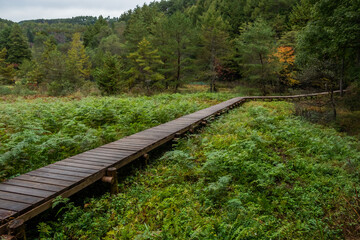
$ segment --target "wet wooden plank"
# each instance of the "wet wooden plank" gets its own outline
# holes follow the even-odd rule
[[[170,126],[166,127],[169,129],[165,130],[161,128],[154,128],[150,129],[143,133],[161,134],[165,134],[164,135],[168,134],[172,134],[173,132],[178,130],[178,127],[175,125],[171,127]]]
[[[33,196],[25,195],[20,195],[22,194],[8,192],[0,191],[0,199],[12,201],[15,201],[29,204],[33,204],[37,203],[43,199],[43,198]]]
[[[33,176],[26,174],[16,177],[16,178],[28,181],[43,183],[45,182],[49,184],[60,186],[67,187],[75,183],[73,182],[75,181],[62,180],[47,178],[45,177]],[[50,164],[48,167],[51,166]]]
[[[137,146],[133,146],[121,144],[111,143],[109,144],[103,145],[101,148],[117,149],[122,150],[128,150],[126,149],[134,151],[134,153],[135,153],[143,149],[145,147],[139,146],[141,147]]]
[[[145,147],[149,146],[153,144],[138,144],[132,143],[118,142],[114,142],[106,145],[107,146],[117,146],[128,147],[132,149],[138,149],[147,148]],[[95,154],[107,154],[107,156],[119,156],[115,153],[111,153],[111,150],[107,150],[107,151],[102,147],[100,147],[99,152],[92,152]],[[100,150],[103,149],[103,151]]]
[[[115,155],[117,154],[111,155],[103,155],[102,153],[96,152],[98,153],[90,153],[92,154],[78,156],[72,157],[69,159],[85,160],[92,159],[92,161],[97,161],[99,162],[111,164],[124,158],[128,156],[129,155]],[[106,147],[105,150],[107,149]],[[111,150],[113,149],[108,149]]]
[[[7,219],[16,214],[16,212],[14,211],[12,211],[4,209],[0,209],[0,224],[4,223],[3,222],[3,220]]]
[[[54,163],[54,165],[71,166],[75,167],[79,167],[87,169],[100,170],[104,168],[105,167],[97,166],[81,164],[72,163],[63,161],[59,161],[59,162]],[[72,178],[77,178],[79,182],[83,178],[74,177]],[[67,179],[70,177],[68,176],[66,176],[66,178],[63,179]]]
[[[116,161],[120,158],[127,157],[125,156],[105,156],[99,153],[83,153],[85,154],[80,154],[72,157],[70,158],[79,159],[84,159],[89,158],[102,160],[109,161]]]
[[[136,136],[140,135],[140,136],[144,135],[151,134],[155,136],[162,137],[160,136],[165,136],[169,134],[168,132],[154,131],[155,130],[151,128],[149,129],[148,129],[144,131],[134,134]]]
[[[90,173],[84,173],[75,171],[71,171],[67,169],[59,169],[55,168],[58,167],[57,165],[53,165],[56,167],[54,168],[50,167],[46,167],[39,169],[38,170],[42,172],[49,173],[54,173],[69,176],[76,176],[85,178],[91,175]]]
[[[78,182],[76,181],[80,181],[84,178],[81,177],[71,176],[66,176],[58,174],[50,173],[46,173],[38,171],[33,171],[26,174],[38,177],[43,177],[47,178],[60,180],[71,181],[74,183]]]
[[[90,156],[90,154],[95,153],[108,154],[112,156],[112,155],[121,156],[127,156],[132,154],[133,153],[132,151],[120,150],[111,150],[103,149],[102,147],[98,147],[98,148],[92,150],[88,152]],[[122,143],[119,141],[115,142],[112,143]]]
[[[46,168],[57,169],[61,170],[65,170],[75,173],[70,176],[82,177],[85,177],[95,173],[98,170],[91,169],[87,169],[74,167],[64,166],[52,164],[45,167]]]
[[[144,148],[138,148],[134,147],[124,146],[108,145],[104,145],[103,147],[102,145],[102,148],[115,149],[125,150],[126,149],[130,149],[134,151],[134,155],[135,154],[143,149]]]
[[[87,157],[81,156],[77,156],[79,157],[71,157],[70,159],[82,160],[85,161],[93,162],[104,163],[108,163],[106,164],[110,165],[117,161],[118,160],[110,160],[106,158],[105,159],[101,158],[97,158],[93,156]]]
[[[19,179],[11,179],[3,183],[6,184],[13,185],[15,186],[26,187],[30,188],[43,190],[51,192],[57,192],[62,190],[63,188],[63,187],[52,185],[51,185],[44,183],[40,183],[30,182]]]
[[[123,149],[130,149],[134,151],[135,152],[139,150],[141,150],[151,145],[139,145],[133,144],[117,143],[110,143],[112,144],[108,144],[101,147],[103,149],[107,149],[108,147],[113,148],[113,147],[117,147],[119,148],[114,148],[115,150],[118,149],[122,150]],[[99,154],[101,153],[97,153],[95,154]],[[126,157],[125,155],[124,157]]]
[[[55,193],[43,190],[34,189],[26,187],[22,187],[4,184],[0,184],[0,191],[16,193],[24,195],[28,195],[32,196],[45,198],[49,197]],[[0,203],[0,208],[3,208],[1,204]]]
[[[88,165],[95,166],[99,166],[105,168],[110,165],[112,165],[108,163],[94,162],[85,160],[81,160],[70,158],[65,160],[64,160],[61,162],[74,163]]]
[[[156,142],[164,138],[162,137],[160,137],[148,135],[131,135],[131,139],[141,139],[150,140]]]
[[[110,150],[106,150],[101,147],[99,148],[96,149],[98,150],[91,151],[81,154],[81,156],[99,156],[104,158],[105,159],[111,160],[115,158],[115,159],[118,158],[125,157],[129,155],[129,153],[125,153],[120,151],[119,149],[119,151],[113,150],[115,151]],[[112,143],[116,145],[118,143]]]
[[[153,143],[157,141],[153,139],[151,139],[141,138],[141,136],[137,137],[133,137],[132,136],[122,139],[122,141],[127,142],[143,143]]]

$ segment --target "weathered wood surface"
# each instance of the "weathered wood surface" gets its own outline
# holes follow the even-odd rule
[[[323,93],[288,96],[265,96],[237,97],[213,106],[179,118],[174,120],[129,136],[86,152],[82,153],[47,166],[24,174],[6,181],[0,184],[0,235],[6,233],[9,223],[15,219],[20,219],[26,221],[37,215],[43,211],[51,207],[53,200],[58,196],[68,197],[106,176],[108,169],[118,169],[138,158],[143,156],[148,152],[166,143],[186,132],[191,131],[198,125],[204,125],[204,121],[218,115],[243,103],[250,100],[256,100],[273,99],[282,100],[327,95],[328,93]]]

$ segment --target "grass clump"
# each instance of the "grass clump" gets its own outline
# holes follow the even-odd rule
[[[45,238],[70,239],[257,239],[338,239],[359,237],[359,220],[356,213],[360,210],[357,195],[359,176],[358,166],[360,158],[357,139],[339,135],[336,131],[308,123],[292,115],[293,105],[285,102],[263,103],[254,102],[246,104],[242,107],[222,117],[205,129],[199,134],[180,140],[174,150],[167,153],[144,170],[139,171],[120,184],[121,193],[112,197],[108,195],[86,201],[85,208],[70,203],[66,205],[68,210],[57,222],[43,223],[40,229],[41,236]]]

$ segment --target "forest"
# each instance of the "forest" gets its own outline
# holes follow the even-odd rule
[[[7,180],[23,181],[18,176],[62,160],[236,97],[254,95],[291,95],[314,92],[329,92],[323,97],[290,101],[249,101],[225,114],[208,119],[200,127],[175,138],[139,158],[118,170],[118,194],[108,194],[109,185],[98,181],[67,198],[57,197],[45,211],[27,222],[27,239],[310,239],[360,239],[360,27],[360,0],[161,0],[138,6],[117,17],[95,16],[76,16],[72,18],[25,20],[17,23],[0,18],[0,185],[11,185]],[[68,177],[74,172],[60,166],[56,173]],[[50,182],[34,182],[37,191]]]
[[[139,92],[149,94],[166,91],[175,92],[183,85],[192,82],[207,83],[211,92],[217,91],[217,83],[231,82],[259,88],[262,94],[281,93],[294,89],[320,89],[327,90],[353,88],[355,93],[359,83],[360,55],[360,23],[359,2],[351,0],[340,1],[314,0],[278,0],[274,1],[256,0],[251,1],[219,0],[215,1],[203,0],[163,0],[139,6],[123,14],[117,18],[91,17],[86,16],[69,19],[41,20],[32,20],[15,23],[5,20],[0,20],[0,79],[2,86],[0,90],[4,94],[14,91],[26,93],[32,91],[42,94],[56,96],[68,95],[77,91],[93,94],[112,95],[127,92]]]

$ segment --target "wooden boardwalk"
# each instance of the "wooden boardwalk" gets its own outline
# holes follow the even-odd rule
[[[203,123],[210,118],[220,114],[249,100],[277,100],[296,99],[328,95],[327,91],[326,93],[322,93],[290,96],[242,97],[234,98],[224,102],[143,131],[91,150],[57,162],[8,180],[0,184],[0,236],[9,232],[12,228],[16,228],[23,223],[51,207],[54,199],[59,196],[68,197],[99,180],[106,176],[108,168],[114,168],[119,169],[134,160],[143,156],[150,151],[170,141],[177,136],[190,130]]]

